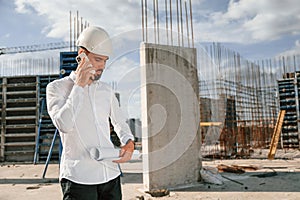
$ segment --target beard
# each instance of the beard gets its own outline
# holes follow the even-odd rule
[[[94,77],[93,81],[98,81],[101,77],[103,73],[103,70],[97,70],[98,73],[100,71],[102,73],[98,74],[96,73],[94,76]]]

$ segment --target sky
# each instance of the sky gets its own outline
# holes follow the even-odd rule
[[[10,47],[49,43],[65,41],[69,41],[69,22],[70,10],[73,18],[78,10],[80,16],[90,24],[101,26],[106,29],[111,36],[116,50],[113,58],[103,78],[109,81],[117,81],[120,88],[132,85],[139,81],[138,76],[139,60],[138,55],[142,34],[141,0],[111,0],[107,1],[87,0],[83,1],[75,0],[0,0],[0,47]],[[299,0],[199,0],[192,0],[193,16],[194,38],[196,44],[203,45],[218,42],[224,46],[238,53],[244,58],[251,61],[273,58],[280,55],[295,54],[300,54],[300,11]],[[164,7],[165,0],[158,0],[158,5],[162,38],[165,25]],[[127,95],[127,102],[134,106],[134,101],[138,102],[139,89],[135,87]],[[154,26],[152,0],[148,0],[148,27]],[[33,56],[24,53],[5,56],[1,55],[0,59]],[[172,0],[173,22],[176,21],[176,0]],[[35,56],[59,55],[57,52],[43,52]],[[176,28],[174,23],[174,35]],[[129,116],[132,109],[129,108]],[[115,77],[113,79],[106,77]]]
[[[192,0],[193,8],[193,20],[195,41],[200,43],[211,42],[220,42],[225,46],[239,53],[247,59],[252,60],[270,58],[288,52],[299,52],[300,46],[300,10],[299,1],[295,0],[239,0]],[[141,34],[141,0],[117,0],[103,1],[89,0],[85,1],[71,0],[53,0],[49,1],[33,0],[0,0],[0,20],[2,27],[0,30],[0,47],[9,47],[36,44],[41,44],[69,40],[69,14],[70,10],[74,15],[78,9],[80,16],[91,24],[103,26],[112,35],[120,35],[134,30]],[[165,1],[159,0],[159,9],[163,12]],[[148,0],[148,14],[153,11],[151,1]],[[175,13],[176,0],[172,0],[174,13]],[[151,20],[149,20],[149,26],[151,26]],[[161,12],[160,16],[163,17]]]

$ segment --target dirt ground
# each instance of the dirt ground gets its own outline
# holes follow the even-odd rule
[[[290,158],[286,153],[283,157],[277,156],[275,160],[268,160],[263,158],[259,158],[231,160],[207,160],[202,162],[203,167],[216,167],[221,164],[228,166],[234,165],[243,166],[254,166],[258,170],[246,170],[246,172],[241,174],[226,172],[219,173],[222,175],[223,185],[208,184],[202,182],[175,189],[170,191],[170,195],[163,197],[152,197],[144,191],[142,179],[142,161],[133,161],[120,165],[124,174],[122,178],[122,187],[124,200],[134,200],[138,199],[155,200],[171,200],[175,199],[198,200],[267,200],[275,199],[286,200],[300,200],[300,159],[297,151],[295,157],[295,153],[290,155]],[[0,200],[58,200],[62,198],[58,179],[59,164],[49,164],[44,180],[41,178],[46,165],[0,163]]]

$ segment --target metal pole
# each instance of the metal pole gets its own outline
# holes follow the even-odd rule
[[[184,46],[183,30],[183,24],[182,9],[182,0],[180,0],[180,16],[181,30],[181,34],[182,46]]]
[[[70,19],[69,24],[70,22],[69,26],[70,25],[69,29],[70,27],[70,36],[69,34],[70,38],[70,51],[72,51],[72,15],[70,10],[70,17],[69,15]]]
[[[156,0],[153,0],[153,10],[154,24],[154,37],[155,45],[157,43],[156,40],[156,8],[155,4]]]
[[[165,0],[165,9],[166,23],[166,29],[167,41],[167,45],[169,45],[168,30],[168,15],[167,4],[167,0]]]
[[[192,46],[194,49],[194,37],[193,28],[193,24],[192,9],[192,5],[191,0],[189,0],[190,8],[190,18],[191,30],[192,42]]]
[[[172,0],[170,0],[169,4],[170,6],[170,13],[169,11],[170,15],[170,29],[171,33],[170,31],[171,35],[171,45],[173,45],[173,40],[172,25]]]
[[[185,1],[184,3],[185,7],[186,21],[187,36],[188,42],[188,47],[190,47],[190,43],[189,32],[189,26],[188,17],[187,8],[187,4],[186,0]]]
[[[80,24],[80,28],[81,28],[80,32],[84,31],[83,30],[83,18],[81,16]]]
[[[142,39],[144,43],[145,40],[144,25],[144,0],[141,0],[141,4],[142,14]]]
[[[50,148],[48,154],[47,159],[45,165],[45,167],[43,173],[42,178],[46,178],[45,177],[47,170],[52,154],[55,143],[55,141],[58,135],[58,129],[56,129],[52,140]]]
[[[146,42],[148,42],[148,24],[147,20],[148,22],[147,18],[148,20],[147,15],[147,1],[149,0],[145,0],[145,19],[146,17],[145,22],[145,24],[146,28],[145,26],[146,30]]]
[[[79,36],[79,11],[77,10],[76,20],[77,28],[77,32],[76,41]]]
[[[157,24],[157,31],[158,45],[160,43],[160,39],[159,34],[160,31],[159,26],[159,13],[158,0],[154,0],[156,1],[156,10]]]
[[[178,31],[177,29],[178,41],[178,46],[180,46],[180,30],[179,15],[179,7],[178,2],[179,0],[176,1],[177,9],[177,27]]]
[[[76,17],[74,17],[74,22],[73,20],[74,24],[74,34],[73,35],[74,39],[73,44],[74,42],[74,50],[75,52],[76,44]]]

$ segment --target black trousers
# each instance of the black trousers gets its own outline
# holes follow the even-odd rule
[[[62,191],[63,195],[63,200],[121,200],[122,198],[121,185],[120,180],[120,176],[106,183],[94,185],[88,185],[78,184],[66,179],[62,179],[60,184],[61,184]]]

